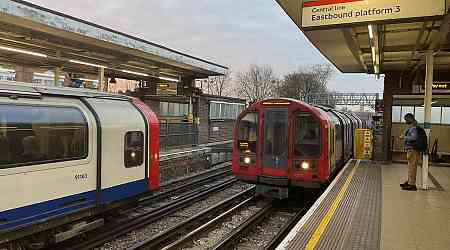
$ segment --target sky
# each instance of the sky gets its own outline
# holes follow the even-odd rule
[[[229,66],[234,73],[244,70],[251,64],[266,64],[273,67],[278,77],[282,76],[299,68],[317,64],[329,63],[309,42],[297,27],[278,5],[275,0],[125,0],[110,0],[106,1],[90,0],[29,0],[29,2],[98,24],[107,27],[195,56],[223,65]],[[374,75],[358,74],[344,74],[336,71],[328,86],[330,90],[341,92],[383,92],[383,81],[375,79]]]

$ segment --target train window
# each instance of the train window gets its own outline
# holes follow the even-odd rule
[[[127,132],[125,136],[124,162],[126,168],[136,167],[139,166],[143,164],[144,152],[144,134],[140,131],[133,131],[131,132]]]
[[[252,153],[256,154],[257,150],[257,141],[258,135],[257,137],[258,123],[258,113],[247,113],[239,122],[238,147],[241,153]]]
[[[314,119],[311,114],[307,113],[294,113],[294,127],[293,131],[294,137],[294,152],[295,156],[302,157],[316,157],[320,155],[320,126],[319,122]]]
[[[34,106],[24,105],[0,105],[0,145],[2,149],[0,156],[0,168],[6,168],[72,160],[82,159],[87,157],[88,153],[88,125],[81,111],[75,108],[67,107]]]

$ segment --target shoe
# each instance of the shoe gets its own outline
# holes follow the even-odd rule
[[[410,184],[406,185],[408,186],[402,187],[403,190],[410,191],[417,191],[417,189],[416,185],[408,185]]]
[[[399,185],[401,186],[399,187],[403,187],[401,188],[406,187],[409,185],[408,181],[407,180],[406,182],[405,182]]]

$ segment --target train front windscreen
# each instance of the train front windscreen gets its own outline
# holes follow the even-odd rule
[[[240,165],[256,165],[256,159],[258,139],[258,112],[247,113],[239,122],[238,139],[238,148],[240,156]]]

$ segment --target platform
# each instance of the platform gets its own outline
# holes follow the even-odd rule
[[[431,167],[430,172],[430,190],[404,191],[399,187],[399,183],[403,182],[407,172],[407,167],[403,164],[380,165],[361,161],[350,161],[303,218],[293,229],[277,249],[390,249],[450,249],[450,167]],[[421,180],[419,167],[418,172],[418,180]]]

